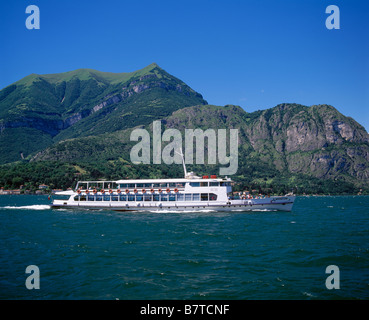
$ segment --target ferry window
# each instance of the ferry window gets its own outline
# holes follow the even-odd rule
[[[96,196],[95,202],[96,201],[102,201],[102,197],[103,196],[100,195]]]
[[[213,201],[217,200],[217,195],[213,193],[210,193],[209,196],[209,200]]]
[[[169,197],[169,201],[175,201],[176,195],[174,194],[170,194]]]
[[[190,182],[190,186],[193,187],[199,187],[200,185],[200,183],[198,182]]]
[[[144,186],[146,188],[151,188],[152,186],[152,184],[150,183],[145,183]]]
[[[116,182],[112,182],[112,189],[118,189],[118,184]]]
[[[128,186],[128,184],[120,184],[120,188],[122,189],[126,189]]]
[[[87,183],[79,183],[79,185],[78,185],[80,189],[84,189],[82,190],[87,189]]]
[[[176,184],[174,183],[169,183],[169,188],[175,188],[176,186]]]
[[[184,183],[176,183],[176,187],[179,188],[184,188]]]
[[[197,194],[193,194],[193,201],[200,201],[200,194],[196,193]]]
[[[177,194],[177,201],[184,201],[184,194]]]
[[[209,186],[219,186],[219,182],[209,182]]]
[[[167,183],[160,183],[160,187],[162,188],[166,188],[167,187]]]
[[[81,195],[80,197],[80,201],[86,201],[86,195]]]
[[[118,201],[118,196],[112,196],[111,199],[113,201]]]
[[[143,195],[136,195],[136,201],[143,201]]]
[[[135,188],[135,184],[128,184],[128,188]]]
[[[191,201],[192,199],[192,194],[185,194],[185,201]]]
[[[143,183],[138,183],[136,186],[136,188],[143,188]]]
[[[104,197],[103,195],[104,201],[110,201],[110,195],[104,195]]]
[[[145,194],[144,197],[144,201],[152,201],[152,195],[150,194]]]
[[[74,201],[79,201],[79,196],[75,196],[74,199]]]
[[[127,198],[126,195],[121,195],[119,199],[121,200],[119,201],[126,201]]]
[[[161,201],[168,201],[168,196],[166,194],[162,194],[161,197]]]
[[[154,194],[153,197],[153,201],[159,201],[160,197],[159,198],[159,194]]]
[[[202,193],[201,196],[201,201],[208,201],[208,194],[206,193]]]
[[[88,202],[89,201],[94,201],[94,196],[90,195],[87,197]]]
[[[153,186],[153,188],[159,188],[160,186],[160,184],[158,183],[154,183]]]
[[[207,187],[208,186],[208,182],[201,182],[200,185],[202,187]]]
[[[128,195],[128,201],[135,201],[135,195]]]

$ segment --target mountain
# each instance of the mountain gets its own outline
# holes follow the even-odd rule
[[[184,83],[161,69],[157,64],[153,63],[144,69],[129,73],[110,73],[87,69],[81,69],[65,73],[42,75],[32,74],[9,86],[0,91],[0,148],[1,152],[0,163],[6,163],[22,159],[31,153],[43,149],[56,141],[77,137],[95,135],[108,132],[112,132],[137,125],[149,123],[155,119],[167,116],[177,109],[198,104],[207,104],[200,94],[193,90]]]
[[[352,119],[344,116],[331,106],[319,105],[309,107],[296,104],[282,104],[270,109],[249,113],[237,106],[228,105],[224,107],[208,105],[201,105],[179,109],[162,120],[163,129],[175,128],[181,131],[184,138],[184,129],[210,129],[234,128],[239,130],[239,167],[235,178],[249,185],[254,183],[266,186],[279,184],[283,181],[286,186],[296,186],[297,181],[300,181],[300,188],[306,190],[305,182],[310,181],[316,190],[323,181],[332,181],[336,184],[335,189],[349,191],[355,189],[366,188],[369,183],[369,137],[364,128]],[[57,143],[33,156],[31,161],[58,161],[84,164],[104,162],[116,167],[123,166],[133,167],[130,161],[130,151],[135,142],[130,141],[131,128],[101,135],[97,139],[93,136],[71,139]],[[193,166],[200,173],[218,172],[218,166]],[[141,127],[152,133],[150,124]],[[129,176],[129,170],[123,173]]]
[[[296,193],[369,193],[369,136],[365,129],[353,119],[340,114],[333,106],[325,105],[304,106],[299,104],[281,104],[266,110],[247,112],[240,107],[231,105],[221,106],[208,105],[201,95],[154,64],[133,73],[116,74],[84,69],[59,74],[38,76],[31,75],[0,91],[1,133],[0,137],[1,159],[2,163],[20,160],[21,151],[25,160],[0,166],[0,186],[17,187],[22,184],[34,189],[40,183],[46,183],[53,187],[67,187],[75,183],[77,179],[106,179],[183,176],[182,165],[134,165],[130,160],[130,151],[135,142],[130,142],[130,135],[133,129],[139,127],[152,132],[152,122],[161,118],[162,130],[173,128],[180,130],[184,137],[184,129],[227,129],[234,128],[239,130],[239,146],[238,169],[233,178],[237,183],[235,189],[258,189],[265,192],[285,193],[293,188]],[[201,174],[217,173],[220,165],[190,165],[189,169]]]
[[[291,174],[303,174],[322,179],[330,179],[344,181],[363,186],[369,184],[369,135],[363,127],[354,120],[339,113],[334,107],[326,105],[318,105],[309,107],[296,104],[281,104],[273,108],[262,111],[248,113],[238,106],[214,107],[202,106],[186,108],[176,111],[166,121],[167,127],[184,128],[200,127],[219,128],[239,128],[241,172],[248,162],[258,160],[281,173],[285,172]]]

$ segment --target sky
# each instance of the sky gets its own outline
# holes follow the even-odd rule
[[[209,104],[219,105],[236,104],[249,112],[270,108],[282,103],[297,103],[309,106],[319,104],[330,104],[346,116],[352,117],[369,131],[369,1],[363,0],[225,0],[181,0],[129,0],[72,0],[0,0],[0,89],[32,73],[43,74],[64,72],[82,68],[90,68],[107,72],[129,72],[141,69],[154,62],[169,73],[180,79],[202,95]],[[31,14],[25,12],[28,5],[37,5],[40,11],[40,29],[26,29],[26,20]],[[339,29],[327,29],[326,20],[331,16],[325,10],[330,4],[339,7]]]

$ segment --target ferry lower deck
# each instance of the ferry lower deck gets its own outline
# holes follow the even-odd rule
[[[86,200],[82,201],[54,200],[52,207],[55,208],[80,208],[97,210],[104,209],[119,211],[153,211],[151,210],[160,211],[166,210],[183,211],[203,210],[230,211],[253,211],[258,210],[269,211],[291,211],[296,196],[274,197],[259,199],[232,200],[224,201],[169,201],[127,201],[111,200],[115,196],[111,196],[109,201],[90,201]]]

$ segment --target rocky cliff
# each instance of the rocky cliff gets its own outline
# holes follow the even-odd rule
[[[365,129],[353,119],[342,115],[334,107],[326,105],[318,105],[309,107],[296,104],[282,104],[270,109],[249,114],[239,107],[233,106],[220,107],[206,106],[191,107],[176,111],[166,121],[166,127],[181,128],[239,128],[239,133],[241,154],[246,161],[257,158],[261,161],[274,167],[281,172],[308,174],[318,178],[338,180],[342,179],[354,183],[369,184],[369,136]]]

